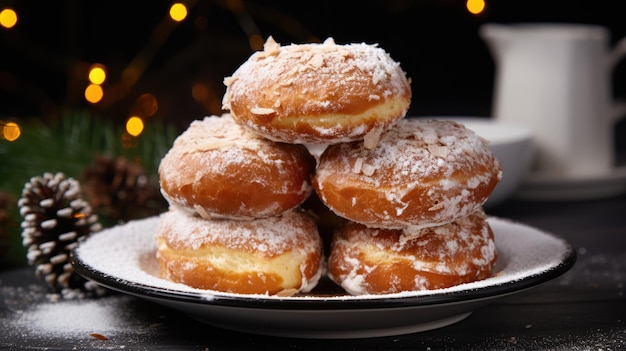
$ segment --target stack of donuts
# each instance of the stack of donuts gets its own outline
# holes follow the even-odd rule
[[[331,38],[322,43],[281,45],[271,38],[224,82],[227,88],[223,100],[224,114],[195,121],[176,140],[159,165],[161,191],[170,204],[170,210],[162,215],[156,236],[157,256],[162,277],[197,288],[247,294],[291,295],[310,292],[325,275],[350,294],[381,294],[441,288],[490,277],[497,256],[493,236],[482,206],[501,177],[501,168],[483,139],[456,122],[405,119],[411,100],[410,81],[398,63],[377,45],[359,44],[337,45]],[[323,219],[330,212],[335,218],[332,236],[319,235]],[[320,205],[306,208],[312,200]]]
[[[170,210],[161,216],[156,238],[157,252],[161,275],[170,280],[198,288],[249,294],[272,294],[289,296],[299,292],[307,292],[315,286],[324,270],[322,243],[314,219],[297,209],[312,192],[310,179],[316,162],[303,145],[278,143],[262,137],[237,124],[228,114],[220,117],[212,116],[193,122],[175,141],[172,147],[161,161],[159,168],[161,191],[170,204]]]
[[[330,145],[321,156],[313,180],[314,187],[321,200],[334,212],[349,221],[333,237],[328,266],[328,276],[351,294],[371,294],[443,288],[490,277],[496,258],[496,252],[493,234],[486,220],[482,206],[501,177],[500,165],[490,152],[485,141],[458,123],[432,120],[403,119],[388,131],[382,134],[375,148],[368,149],[364,142]]]

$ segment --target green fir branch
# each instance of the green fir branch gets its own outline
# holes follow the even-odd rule
[[[74,111],[65,113],[58,120],[46,123],[40,120],[32,119],[20,124],[21,136],[12,142],[0,138],[0,190],[19,200],[24,185],[33,177],[42,175],[47,172],[53,173],[62,172],[68,177],[79,180],[84,169],[94,163],[96,156],[103,155],[113,158],[123,157],[142,166],[153,182],[158,186],[158,166],[161,159],[169,149],[179,133],[173,126],[165,124],[158,120],[147,120],[143,133],[132,140],[132,147],[125,147],[122,142],[124,131],[124,125],[115,125],[111,120],[94,116],[87,112]],[[23,264],[24,249],[21,245],[19,210],[16,203],[11,212],[13,226],[1,229],[10,230],[9,254],[4,259],[0,256],[0,268],[6,264]]]

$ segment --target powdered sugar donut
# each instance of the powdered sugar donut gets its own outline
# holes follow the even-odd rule
[[[501,178],[501,166],[488,147],[487,142],[462,125],[454,122],[434,120],[402,119],[390,130],[382,134],[375,149],[367,149],[362,141],[328,146],[321,156],[313,180],[313,185],[321,200],[332,210],[340,216],[371,227],[399,229],[408,228],[416,229],[448,223],[479,210]]]
[[[497,257],[493,233],[482,211],[480,211],[442,226],[423,228],[417,232],[409,233],[397,230],[370,228],[350,221],[333,238],[328,264],[328,276],[352,295],[395,293],[405,291],[414,291],[444,288],[460,284],[484,279],[490,276]]]
[[[302,145],[278,143],[266,139],[242,127],[227,114],[220,117],[212,116],[191,123],[188,129],[177,138],[172,147],[160,162],[159,169],[161,191],[170,204],[191,213],[196,213],[205,218],[235,218],[242,219],[259,218],[278,215],[300,205],[312,192],[310,178],[315,166],[315,160]]]
[[[299,292],[308,292],[318,283],[324,267],[322,243],[313,220],[307,215],[299,211],[289,211],[281,216],[246,221],[236,220],[207,220],[173,209],[161,216],[156,235],[157,257],[160,267],[160,273],[163,278],[197,288],[236,293],[249,294],[292,295]]]
[[[387,129],[400,118],[404,117],[410,105],[411,93],[410,83],[401,67],[382,49],[375,45],[359,44],[338,45],[330,38],[321,44],[295,44],[280,46],[270,37],[265,44],[263,51],[256,52],[229,77],[224,82],[227,87],[223,100],[223,108],[230,111],[236,120],[272,140],[291,143],[314,143],[329,144],[363,139],[368,133],[376,135]]]

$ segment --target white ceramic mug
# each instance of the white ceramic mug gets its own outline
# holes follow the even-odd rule
[[[532,128],[535,148],[533,174],[557,178],[587,178],[605,175],[615,168],[614,123],[626,110],[612,101],[611,86],[611,76],[614,65],[626,55],[626,37],[611,49],[608,29],[603,26],[575,24],[537,24],[523,23],[511,25],[487,24],[480,27],[480,34],[492,52],[496,66],[493,117],[500,120],[522,124]]]

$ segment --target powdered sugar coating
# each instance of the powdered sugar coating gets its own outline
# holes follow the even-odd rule
[[[157,232],[159,237],[164,238],[169,247],[178,250],[196,250],[205,245],[222,245],[232,249],[261,254],[268,257],[280,255],[291,250],[297,250],[314,251],[320,248],[321,243],[313,220],[298,211],[290,211],[282,215],[246,221],[222,219],[208,221],[199,217],[186,215],[176,210],[171,210],[163,214]]]
[[[361,44],[337,45],[331,37],[323,43],[280,45],[269,38],[263,51],[256,52],[229,77],[224,82],[227,87],[223,100],[223,108],[230,111],[236,120],[272,140],[294,143],[334,143],[361,139],[372,129],[385,129],[407,113],[411,95],[410,83],[401,67],[382,49],[375,45]]]
[[[445,288],[459,284],[484,279],[490,276],[497,257],[493,233],[482,211],[445,225],[421,229],[418,233],[395,230],[368,228],[353,222],[348,224],[334,237],[328,265],[328,276],[352,295],[391,293]]]
[[[188,128],[176,139],[172,147],[160,162],[159,173],[162,193],[171,205],[207,218],[235,218],[246,219],[273,216],[294,208],[303,202],[313,190],[308,179],[316,162],[303,145],[280,144],[266,139],[242,127],[234,121],[228,113],[221,116],[212,116],[192,122]]]
[[[176,139],[173,146],[183,155],[192,152],[212,150],[228,146],[235,144],[242,148],[258,151],[262,149],[265,145],[269,144],[265,139],[238,126],[229,114],[225,114],[221,116],[206,116],[202,120],[192,121],[185,132],[186,137],[180,137]]]
[[[207,288],[230,292],[279,294],[287,296],[300,292],[307,292],[317,285],[324,267],[322,242],[313,219],[301,211],[289,211],[280,216],[256,219],[248,221],[219,219],[209,220],[189,215],[174,209],[162,215],[156,231],[157,259],[160,264],[160,273],[163,278],[199,288]]]
[[[477,211],[487,198],[501,177],[501,166],[489,149],[486,141],[462,125],[454,122],[433,120],[402,119],[389,131],[382,134],[375,149],[369,150],[360,142],[331,145],[321,155],[313,182],[315,188],[322,201],[340,216],[373,227],[404,229],[410,227],[416,230],[423,227],[444,224]]]

